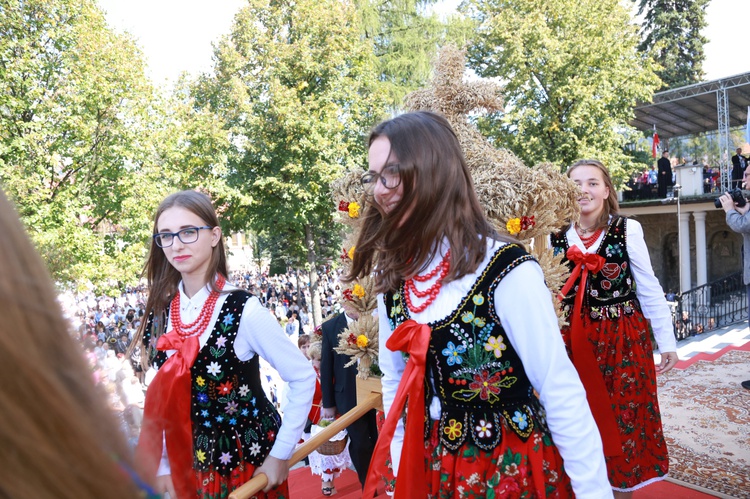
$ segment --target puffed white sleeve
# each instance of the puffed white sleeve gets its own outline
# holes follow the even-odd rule
[[[388,416],[398,388],[406,364],[400,351],[393,352],[387,349],[386,343],[392,333],[385,306],[383,295],[378,293],[377,300],[377,306],[379,321],[379,366],[383,374],[382,380],[382,394],[385,413]],[[404,434],[403,420],[399,419],[390,447],[392,464],[394,475],[397,475]]]
[[[640,223],[634,220],[627,219],[626,225],[627,241],[627,249],[636,286],[636,294],[642,310],[645,317],[650,320],[657,344],[661,353],[676,351],[676,343],[670,310],[665,297],[663,289],[654,274],[648,250]]]
[[[286,335],[276,320],[260,303],[256,297],[250,297],[245,305],[235,343],[235,352],[240,359],[245,361],[257,354],[274,368],[288,385],[288,397],[281,426],[269,455],[285,461],[291,457],[303,431],[310,410],[315,389],[316,375],[311,365],[298,348]]]
[[[608,480],[601,437],[590,410],[582,383],[566,352],[555,314],[550,293],[544,282],[543,272],[536,262],[528,261],[519,265],[507,274],[498,285],[494,295],[496,312],[510,342],[518,354],[531,383],[538,393],[545,411],[552,438],[564,461],[565,469],[571,481],[576,497],[580,499],[597,499],[614,497]]]

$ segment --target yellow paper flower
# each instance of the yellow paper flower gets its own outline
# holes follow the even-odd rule
[[[350,219],[351,218],[358,218],[359,216],[359,212],[360,206],[359,204],[355,202],[351,202],[348,207],[348,211]]]
[[[518,234],[521,230],[521,222],[520,218],[512,218],[507,222],[506,227],[509,233],[512,235]]]
[[[352,246],[348,251],[348,253],[347,253],[350,260],[353,260],[353,258],[355,250],[355,246]]]
[[[198,386],[202,387],[205,385],[205,381],[203,377],[199,376],[198,376],[195,381]]]
[[[352,293],[359,298],[361,298],[365,296],[365,292],[364,288],[360,285],[359,284],[355,284],[353,288]]]
[[[366,348],[369,343],[369,339],[364,335],[362,334],[357,337],[356,342],[357,346],[361,348]]]
[[[205,462],[206,456],[205,452],[201,450],[197,450],[196,453],[196,457],[198,460],[198,461],[202,463]]]

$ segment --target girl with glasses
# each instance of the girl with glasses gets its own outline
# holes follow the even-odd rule
[[[380,365],[387,418],[376,448],[363,497],[371,498],[389,449],[396,477],[395,498],[520,497],[611,498],[600,438],[580,380],[565,351],[551,299],[540,267],[518,243],[498,235],[486,221],[455,133],[443,117],[426,111],[400,115],[375,127],[369,138],[369,171],[362,181],[370,195],[348,280],[374,273],[378,295]]]
[[[305,358],[254,296],[227,283],[226,253],[217,215],[208,197],[195,191],[182,191],[167,197],[160,205],[154,218],[154,234],[145,269],[150,291],[145,311],[147,318],[132,344],[141,343],[148,349],[150,361],[159,369],[146,394],[143,426],[137,450],[138,457],[155,481],[158,492],[169,492],[171,499],[222,498],[261,471],[268,476],[268,485],[259,497],[288,497],[288,463],[305,425],[315,385],[315,373]],[[266,398],[260,382],[259,356],[268,361],[290,385],[283,426],[274,405]]]

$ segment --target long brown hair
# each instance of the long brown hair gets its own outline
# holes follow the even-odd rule
[[[595,159],[583,159],[576,162],[569,167],[567,171],[568,178],[570,178],[571,172],[576,168],[582,166],[590,166],[596,168],[602,173],[602,177],[605,185],[609,190],[609,195],[603,204],[603,211],[599,216],[595,225],[592,229],[596,230],[600,228],[604,228],[608,227],[610,215],[617,216],[619,212],[619,205],[616,192],[608,170],[603,163]]]
[[[145,319],[152,313],[157,317],[161,318],[160,324],[164,324],[169,303],[177,291],[182,276],[168,261],[162,248],[158,247],[152,236],[150,244],[150,249],[144,269],[144,273],[147,277],[149,293],[145,309]],[[162,213],[168,209],[175,207],[181,207],[195,214],[207,225],[213,227],[219,226],[218,217],[209,197],[202,193],[191,190],[186,190],[171,194],[162,201],[155,214],[154,219],[153,235],[158,234],[157,222]],[[228,278],[226,253],[223,237],[220,237],[218,243],[213,248],[211,258],[205,278],[213,290],[217,291],[213,277],[218,274]],[[148,320],[144,320],[130,345],[133,349],[140,344],[148,324]]]
[[[485,218],[473,187],[473,182],[455,133],[445,118],[432,112],[421,111],[401,115],[376,126],[370,134],[369,146],[379,137],[386,137],[390,141],[391,154],[398,159],[403,195],[397,206],[387,214],[375,203],[367,210],[354,255],[352,267],[345,279],[350,280],[370,273],[376,265],[378,271],[376,288],[378,292],[396,289],[402,279],[418,273],[435,255],[443,238],[448,240],[452,254],[450,271],[443,282],[448,282],[475,271],[485,257],[488,237],[498,238]],[[408,218],[401,222],[408,213]]]
[[[103,498],[132,499],[138,496],[138,492],[122,468],[132,468],[128,450],[112,413],[106,405],[104,394],[95,389],[92,373],[85,360],[80,346],[73,340],[62,314],[52,282],[42,261],[25,232],[12,205],[0,190],[0,345],[0,497],[13,499],[38,498]]]

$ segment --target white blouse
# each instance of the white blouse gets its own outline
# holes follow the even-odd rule
[[[258,355],[272,366],[289,386],[282,424],[269,455],[285,461],[291,457],[303,431],[312,403],[312,399],[315,389],[316,375],[311,365],[301,352],[288,338],[276,320],[255,296],[251,296],[245,304],[234,344],[234,352],[239,360],[246,361]],[[183,323],[190,323],[196,320],[204,303],[210,295],[210,288],[206,286],[189,299],[185,293],[182,281],[179,285],[181,311],[180,316]],[[228,293],[222,293],[217,300],[209,326],[199,338],[200,348],[204,347],[213,330]],[[165,448],[157,475],[170,474]],[[239,289],[226,283],[224,291],[233,291]],[[167,332],[172,330],[171,320],[168,320]],[[173,355],[176,350],[167,350],[167,356]]]
[[[581,499],[613,497],[608,479],[601,438],[591,412],[578,374],[567,355],[554,311],[551,294],[545,284],[542,270],[536,262],[528,261],[517,266],[502,279],[494,293],[495,312],[504,328],[508,339],[516,350],[532,385],[539,394],[540,400],[546,411],[547,421],[552,437],[562,456],[576,496]],[[418,323],[428,323],[442,320],[458,307],[489,263],[495,251],[505,243],[489,240],[487,255],[475,273],[443,285],[435,301],[422,312],[410,315]],[[391,352],[384,345],[392,333],[382,294],[378,296],[380,365],[383,375],[383,396],[386,413],[390,411],[405,365],[401,352]],[[403,441],[404,424],[400,421],[391,446],[391,451],[394,473],[397,473]],[[431,419],[437,420],[440,416],[440,402],[434,397],[429,409]],[[425,270],[429,272],[439,264],[448,246],[445,241],[441,250]],[[416,283],[420,290],[429,287],[430,283]]]
[[[648,250],[640,223],[627,217],[626,222],[626,238],[627,252],[630,260],[632,273],[636,284],[636,295],[645,317],[650,320],[656,342],[661,353],[676,352],[676,341],[673,329],[671,312],[668,305],[662,288],[655,276],[652,267]],[[573,225],[571,225],[566,234],[569,244],[578,246],[583,253],[595,253],[605,235],[604,231],[590,248],[585,247]]]

